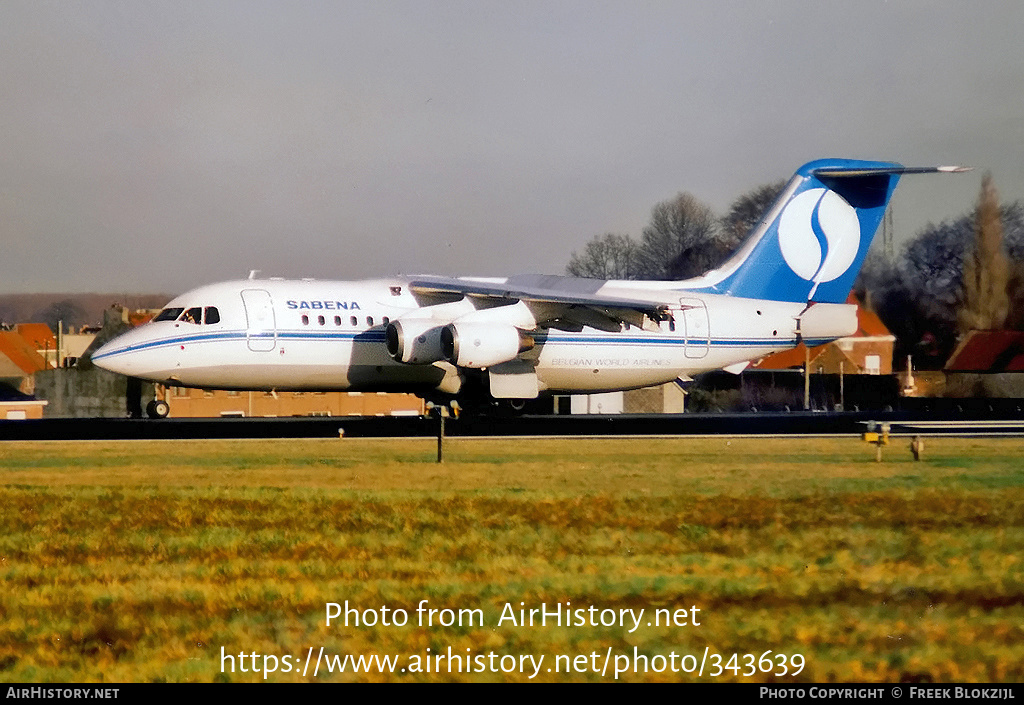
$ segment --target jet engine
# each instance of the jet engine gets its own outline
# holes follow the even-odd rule
[[[515,326],[503,324],[466,322],[454,322],[441,329],[440,339],[441,349],[445,360],[459,367],[485,368],[511,360],[521,353],[534,348],[534,339]]]
[[[438,325],[436,320],[429,319],[412,319],[404,321],[398,320],[390,322],[385,330],[386,348],[391,357],[397,361],[410,364],[430,364],[444,359],[441,348],[441,334],[443,327]]]

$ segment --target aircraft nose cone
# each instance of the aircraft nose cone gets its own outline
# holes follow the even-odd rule
[[[121,346],[115,344],[116,338],[104,344],[91,354],[91,361],[98,367],[105,370],[121,374],[128,374],[122,361],[112,354]]]
[[[162,349],[160,332],[141,327],[126,332],[108,341],[91,353],[91,360],[99,368],[122,375],[155,381],[167,379],[174,367],[173,353],[170,348]]]
[[[146,362],[146,354],[140,350],[140,344],[145,342],[145,337],[136,329],[117,336],[108,341],[91,353],[91,360],[96,366],[107,371],[129,376],[138,376]]]

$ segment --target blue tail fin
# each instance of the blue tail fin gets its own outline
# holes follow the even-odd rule
[[[897,163],[828,159],[811,162],[800,167],[759,225],[755,227],[742,247],[718,269],[693,282],[702,291],[749,298],[783,301],[841,303],[847,299],[901,174],[964,170],[958,167],[907,168]]]

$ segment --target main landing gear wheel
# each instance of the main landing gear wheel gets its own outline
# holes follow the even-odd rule
[[[170,409],[168,403],[162,400],[153,400],[147,405],[146,410],[147,415],[152,419],[159,419],[166,418],[169,414]]]

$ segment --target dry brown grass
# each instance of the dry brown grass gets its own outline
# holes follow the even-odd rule
[[[885,464],[873,463],[873,450],[856,440],[451,440],[445,465],[434,464],[431,440],[0,443],[0,571],[5,589],[0,601],[0,681],[261,680],[260,674],[220,674],[220,651],[303,656],[311,645],[334,654],[457,652],[547,655],[645,653],[802,653],[808,663],[796,680],[889,681],[903,678],[970,681],[1009,681],[1024,678],[1024,477],[1018,440],[929,440],[928,461],[914,464],[906,448],[889,447]],[[640,629],[495,626],[503,605],[567,602],[617,608],[701,607],[702,626]],[[413,609],[422,598],[439,607],[482,609],[486,628],[325,627],[325,602]],[[526,680],[519,674],[322,674],[315,680]],[[601,680],[599,674],[543,672],[539,680]],[[624,674],[631,680],[687,680],[686,674]],[[294,673],[278,673],[270,681],[302,680]],[[716,679],[744,679],[728,670]]]

